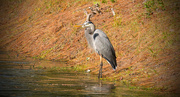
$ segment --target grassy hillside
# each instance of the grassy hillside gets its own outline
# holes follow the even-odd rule
[[[21,58],[25,56],[41,59],[52,60],[67,60],[71,62],[67,67],[72,67],[78,70],[85,70],[90,69],[92,74],[98,74],[99,64],[99,56],[89,49],[84,34],[84,29],[76,25],[83,24],[86,19],[83,9],[86,9],[89,13],[88,7],[92,6],[97,3],[99,3],[103,14],[98,14],[91,18],[92,22],[97,26],[95,27],[102,30],[107,34],[115,49],[117,57],[117,62],[118,66],[115,72],[108,63],[105,63],[103,70],[103,77],[108,80],[115,81],[120,81],[127,85],[132,85],[136,88],[140,86],[150,89],[166,90],[173,92],[179,92],[179,81],[180,76],[179,69],[179,59],[180,51],[179,53],[180,21],[180,5],[178,0],[105,0],[32,0],[1,0],[0,9],[0,49],[6,51],[17,51]],[[110,9],[113,8],[116,14],[114,17]]]

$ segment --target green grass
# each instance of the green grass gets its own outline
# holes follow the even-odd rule
[[[42,51],[39,57],[37,58],[41,59],[44,59],[51,51],[57,47],[57,45],[55,45],[55,46],[49,49]]]
[[[107,3],[107,0],[102,0],[102,3]]]
[[[118,27],[122,26],[122,17],[120,16],[114,16],[114,21],[113,25],[114,27]]]
[[[146,13],[145,14],[147,15],[148,19],[152,13],[153,14],[155,11],[160,10],[165,10],[164,4],[162,0],[147,0],[144,4],[145,9],[146,7]]]
[[[113,0],[109,0],[113,3],[115,3],[117,1]]]

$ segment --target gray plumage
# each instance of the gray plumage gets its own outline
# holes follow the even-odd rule
[[[115,51],[109,39],[105,33],[101,30],[99,29],[95,29],[95,28],[94,24],[90,21],[87,21],[81,26],[85,28],[85,36],[90,47],[96,51],[97,53],[108,61],[108,64],[109,62],[114,70],[115,70],[117,66],[116,59]]]

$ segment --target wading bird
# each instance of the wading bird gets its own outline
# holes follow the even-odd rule
[[[102,58],[106,59],[107,60],[110,65],[111,63],[112,68],[115,70],[117,66],[116,59],[115,51],[109,39],[105,33],[101,30],[100,29],[96,29],[94,24],[90,21],[91,14],[87,14],[87,12],[85,12],[87,16],[86,22],[82,24],[82,27],[85,28],[85,36],[90,47],[96,51],[94,52],[97,52],[100,56],[100,68],[98,78],[102,78],[102,71],[103,63]]]

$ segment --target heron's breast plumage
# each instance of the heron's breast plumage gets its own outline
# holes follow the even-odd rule
[[[94,43],[93,34],[88,33],[90,32],[90,29],[86,29],[85,32],[85,36],[89,46],[91,46],[89,47],[93,49],[94,47]]]

